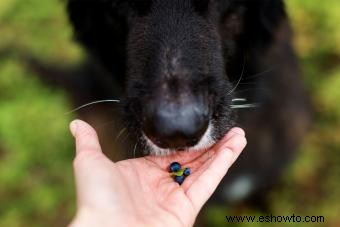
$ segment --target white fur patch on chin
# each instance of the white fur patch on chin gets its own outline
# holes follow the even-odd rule
[[[212,127],[213,127],[210,123],[205,133],[200,140],[199,143],[192,147],[186,149],[186,151],[196,151],[206,149],[212,146],[215,142],[215,141],[212,137]],[[143,132],[143,136],[146,142],[147,142],[147,146],[149,146],[150,150],[150,155],[161,156],[165,156],[176,152],[176,150],[172,149],[167,149],[161,148],[154,144],[151,140],[147,138],[147,137]]]

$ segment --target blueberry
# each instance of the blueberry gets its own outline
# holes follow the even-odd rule
[[[185,176],[184,175],[180,176],[175,176],[174,180],[175,178],[175,182],[176,182],[180,185],[184,182],[185,178]]]
[[[185,168],[183,173],[185,177],[186,176],[189,176],[191,173],[190,168]]]
[[[172,164],[171,162],[170,168],[170,172],[177,172],[181,169],[181,165],[177,162],[173,162]]]

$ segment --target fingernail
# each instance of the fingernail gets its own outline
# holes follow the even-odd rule
[[[71,122],[70,125],[70,130],[73,136],[75,137],[76,133],[76,132],[78,128],[77,120],[75,120]]]

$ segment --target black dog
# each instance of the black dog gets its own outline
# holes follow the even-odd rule
[[[290,30],[282,0],[68,0],[69,17],[74,26],[76,37],[104,67],[120,86],[125,88],[122,102],[124,106],[124,115],[130,131],[138,141],[138,145],[147,153],[162,155],[179,150],[195,150],[206,149],[219,140],[232,126],[239,125],[247,131],[248,149],[237,163],[224,183],[229,186],[218,194],[230,201],[242,199],[254,193],[259,192],[271,185],[291,158],[307,126],[309,114],[306,95],[300,78],[295,55],[290,43]],[[234,108],[253,107],[257,105],[255,109],[248,109],[235,114]]]

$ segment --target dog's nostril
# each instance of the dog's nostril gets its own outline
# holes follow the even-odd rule
[[[146,113],[146,121],[144,122],[143,129],[146,135],[153,143],[162,148],[179,149],[183,149],[194,146],[197,144],[207,129],[209,121],[208,115],[204,108],[196,104],[190,104],[188,105],[174,105],[160,106]]]

